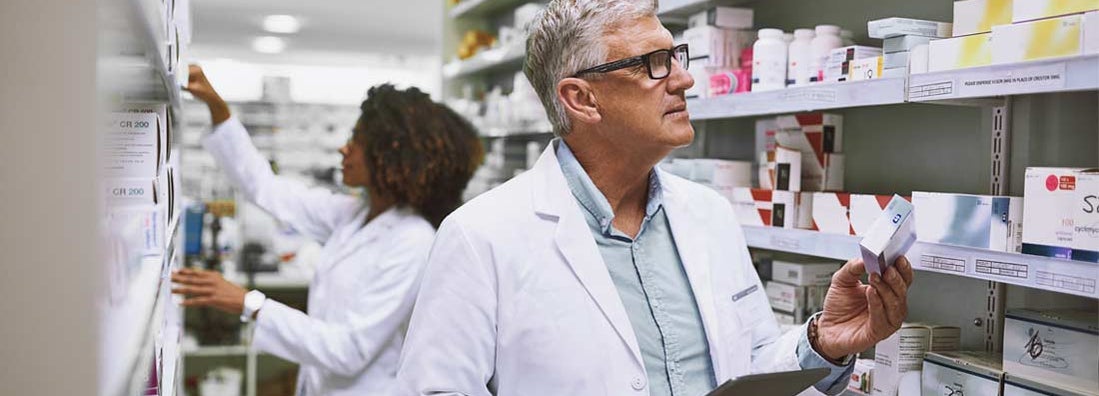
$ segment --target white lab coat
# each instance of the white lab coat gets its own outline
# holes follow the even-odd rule
[[[395,395],[395,375],[409,317],[434,233],[432,225],[420,216],[406,209],[390,209],[363,227],[367,209],[360,198],[332,193],[324,189],[312,189],[273,174],[267,161],[257,152],[242,124],[234,118],[222,123],[202,142],[246,198],[303,234],[325,244],[316,264],[316,273],[310,284],[308,298],[308,315],[269,298],[258,314],[253,341],[257,349],[299,363],[298,392],[310,395]]]
[[[637,341],[623,305],[579,207],[567,185],[551,144],[533,169],[467,203],[445,220],[437,235],[410,325],[398,377],[404,395],[592,396],[648,395],[649,389]],[[659,170],[667,214],[673,235],[701,314],[717,383],[747,373],[798,370],[797,343],[803,328],[781,334],[758,276],[751,263],[742,229],[735,219],[730,203],[711,190]]]

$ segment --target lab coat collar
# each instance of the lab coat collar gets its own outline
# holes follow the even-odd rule
[[[333,252],[333,256],[325,261],[333,264],[325,268],[319,268],[320,271],[327,271],[332,269],[336,264],[345,262],[344,258],[356,252],[363,246],[372,242],[409,216],[416,216],[415,212],[410,209],[402,207],[393,207],[378,215],[375,219],[364,225],[363,221],[369,212],[369,207],[365,206],[359,212],[338,231],[343,234],[337,250]],[[332,238],[329,243],[333,242],[336,238]]]
[[[533,179],[532,194],[533,209],[537,214],[557,220],[554,238],[558,249],[574,273],[633,355],[638,365],[643,367],[643,362],[637,340],[624,306],[584,218],[580,207],[568,186],[555,153],[555,144],[550,143],[530,172]]]

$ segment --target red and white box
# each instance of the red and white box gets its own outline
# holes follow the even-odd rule
[[[833,114],[819,113],[806,113],[795,115],[781,116],[776,118],[777,129],[774,138],[778,145],[800,151],[802,156],[803,189],[811,191],[843,191],[843,185],[842,130],[842,116]]]
[[[772,206],[771,226],[781,228],[788,228],[790,229],[797,228],[799,203],[799,192],[776,190],[772,193],[771,208]]]
[[[813,225],[812,212],[812,207],[814,200],[813,192],[800,192],[798,195],[798,213],[796,227],[800,229],[812,229]]]
[[[818,192],[812,194],[811,218],[812,220],[811,229],[826,233],[840,234],[845,235],[855,235],[850,215],[851,202],[853,195],[846,193]]]
[[[849,209],[851,227],[853,235],[864,236],[869,230],[877,218],[884,210],[893,196],[891,195],[850,194],[850,211]],[[903,197],[910,202],[912,197]]]
[[[767,183],[761,181],[762,188],[769,188],[775,190],[792,191],[796,192],[801,191],[802,173],[802,153],[798,151],[781,146],[777,146],[775,150],[767,153],[768,160],[766,168],[767,172]]]
[[[843,154],[828,153],[824,155],[823,173],[819,175],[813,175],[805,173],[803,166],[801,188],[804,191],[831,191],[833,192],[845,190],[844,186],[845,158]]]
[[[735,188],[733,191],[733,199],[732,201],[735,214],[741,225],[752,226],[770,226],[772,218],[772,190],[745,188]]]

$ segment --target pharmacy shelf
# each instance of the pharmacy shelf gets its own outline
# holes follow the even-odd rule
[[[1080,56],[1007,64],[911,75],[909,86],[909,101],[918,102],[943,101],[1058,92],[1095,90],[1099,90],[1099,55]]]
[[[675,22],[681,21],[685,23],[686,19],[691,15],[715,6],[733,6],[742,5],[750,2],[753,0],[664,0],[660,2],[660,6],[657,14],[660,19],[666,23],[670,21]]]
[[[156,308],[158,304],[163,258],[155,256],[143,258],[137,272],[131,280],[121,304],[107,308],[103,316],[104,350],[113,352],[116,358],[103,360],[109,365],[103,371],[108,374],[103,385],[106,394],[124,394],[131,386],[133,373],[143,371],[145,366],[141,364],[149,350],[145,347],[148,343],[152,327],[156,318]]]
[[[502,71],[520,71],[526,55],[523,47],[512,46],[496,48],[481,51],[469,59],[462,61],[452,61],[443,66],[443,77],[449,79]]]
[[[904,78],[889,78],[869,80],[810,85],[802,87],[791,87],[779,90],[726,95],[712,98],[687,100],[691,120],[704,120],[792,113],[847,108],[900,104],[905,102],[906,87]]]
[[[970,248],[927,243],[916,243],[907,255],[915,269],[1012,284],[1037,289],[1094,298],[1099,298],[1099,266],[1092,263]]]
[[[452,18],[480,17],[487,16],[506,10],[513,9],[532,0],[463,0],[452,8],[449,12],[449,16]]]
[[[184,350],[183,355],[188,358],[199,357],[207,358],[214,357],[241,357],[246,356],[249,352],[249,347],[244,345],[230,345],[226,346],[202,346],[195,348]]]
[[[481,128],[481,136],[485,138],[529,138],[546,137],[552,135],[552,126],[548,124],[542,125],[534,125],[529,127],[495,128]]]
[[[294,276],[290,276],[277,273],[256,273],[254,279],[256,289],[307,289],[310,283],[310,278],[302,275]],[[233,283],[240,285],[244,285],[248,282],[245,274],[238,272],[227,276],[226,279]]]
[[[747,245],[753,248],[757,248],[846,261],[860,256],[859,242],[861,238],[849,235],[833,234],[807,230],[757,226],[743,226]]]
[[[1011,284],[1036,289],[1095,298],[1099,298],[1099,266],[1091,263],[1029,255],[923,242],[916,242],[906,255],[912,263],[914,269]],[[746,241],[749,247],[841,260],[848,260],[860,256],[859,237],[796,229],[752,226],[744,226]]]

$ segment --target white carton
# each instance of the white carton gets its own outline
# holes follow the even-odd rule
[[[952,33],[952,23],[893,17],[868,22],[868,37],[882,39],[907,35],[913,35],[940,38],[950,37]]]
[[[860,59],[849,62],[847,81],[861,81],[882,78],[885,63],[882,56]]]
[[[921,395],[927,396],[986,395],[998,395],[1000,391],[1000,379],[1003,374],[1001,363],[1001,355],[987,352],[979,352],[962,351],[958,352],[930,352],[925,355],[922,376],[922,390]]]
[[[1022,22],[1078,13],[1095,10],[1099,10],[1099,0],[1019,0],[1012,3],[1012,22]]]
[[[953,2],[953,36],[960,36],[990,32],[993,26],[1008,24],[1012,23],[1012,0],[962,0]],[[1024,2],[1029,0],[1018,0]]]
[[[840,191],[844,190],[845,157],[844,154],[832,153],[828,153],[823,155],[824,163],[819,175],[815,175],[818,169],[814,169],[809,172],[802,171],[803,176],[800,187],[803,191]]]
[[[766,293],[771,306],[775,310],[795,314],[809,314],[814,313],[823,309],[824,300],[828,286],[796,286],[774,281],[768,281],[765,286]]]
[[[772,263],[772,271],[771,280],[797,286],[830,286],[832,275],[842,267],[842,263],[830,262],[817,262],[811,263],[774,260]]]
[[[874,367],[874,359],[856,359],[855,366],[850,376],[847,389],[865,394],[872,392],[872,371]]]
[[[1074,229],[1072,245],[1072,256],[1073,260],[1099,263],[1099,169],[1078,172],[1077,180],[1075,206],[1073,214],[1073,221]]]
[[[1035,381],[1008,373],[1005,379],[1002,396],[1096,396],[1094,392],[1085,392],[1076,390],[1072,390],[1056,386],[1057,384]]]
[[[916,240],[916,236],[912,212],[914,207],[902,197],[895,194],[881,216],[875,221],[870,230],[860,243],[861,252],[867,271],[882,275],[884,270],[891,266],[900,257],[904,255]]]
[[[1015,253],[1021,252],[1023,199],[1018,197],[1010,197],[924,192],[914,192],[912,199],[916,214],[916,231],[921,241],[970,247]]]
[[[797,197],[798,201],[798,215],[796,224],[796,228],[810,230],[813,226],[812,218],[813,192],[800,192]]]
[[[799,204],[798,199],[799,193],[790,191],[774,190],[772,194],[771,206],[772,208],[771,226],[775,227],[792,229],[797,228]]]
[[[801,191],[802,169],[802,155],[799,151],[781,146],[777,146],[773,153],[768,153],[769,158],[768,165],[770,183],[775,190],[794,191]]]
[[[769,226],[771,223],[771,216],[772,206],[771,199],[773,190],[742,188],[735,188],[733,191],[733,202],[734,212],[741,225],[754,226]]]
[[[1005,316],[1003,348],[1003,369],[1013,375],[1082,390],[1094,390],[1099,388],[1099,313],[1089,310],[1054,310],[1040,311],[1024,309],[1012,309]]]
[[[990,65],[993,63],[994,45],[994,33],[982,33],[966,36],[934,40],[929,43],[928,50],[928,71],[933,72]],[[915,66],[915,57],[910,59]]]
[[[1054,18],[992,27],[992,60],[994,64],[1010,63],[1050,58],[1079,55],[1084,54],[1085,40],[1083,15],[1077,14]]]
[[[928,349],[930,338],[930,329],[921,325],[906,323],[893,335],[878,343],[875,349],[875,364],[872,371],[873,381],[871,394],[877,396],[919,395],[921,387],[921,373],[924,357]]]
[[[931,37],[911,35],[906,35],[887,38],[883,40],[883,45],[882,49],[885,54],[900,52],[908,52],[918,45],[924,44],[925,45],[929,43],[932,39]]]
[[[846,193],[822,192],[814,192],[811,206],[812,226],[810,229],[826,233],[849,235],[854,235],[849,214],[849,210],[851,203],[851,195]]]
[[[1094,11],[1083,14],[1083,18],[1084,42],[1082,52],[1085,54],[1095,54],[1099,53],[1099,11]]]
[[[165,198],[165,193],[161,188],[157,178],[106,178],[103,183],[104,195],[106,203],[113,206],[144,205],[155,205]]]
[[[892,198],[892,195],[850,194],[849,215],[852,235],[865,236],[869,231],[874,222],[881,214]]]
[[[908,64],[910,52],[906,51],[901,52],[896,52],[883,55],[883,68],[888,69],[903,68],[908,67]]]
[[[753,10],[749,8],[723,7],[714,7],[707,10],[692,15],[688,20],[688,27],[691,28],[701,26],[713,26],[731,29],[751,29],[753,26]]]
[[[1071,258],[1074,231],[1073,218],[1074,197],[1076,196],[1077,172],[1083,170],[1079,168],[1042,168],[1032,167],[1026,169],[1025,176],[1023,224],[1024,222],[1022,253],[1027,254],[1060,258]]]
[[[843,144],[843,115],[815,112],[775,117],[772,135],[777,143],[800,151],[818,154],[818,162],[823,162],[819,157],[826,153],[841,153]],[[780,141],[779,132],[787,132]]]

